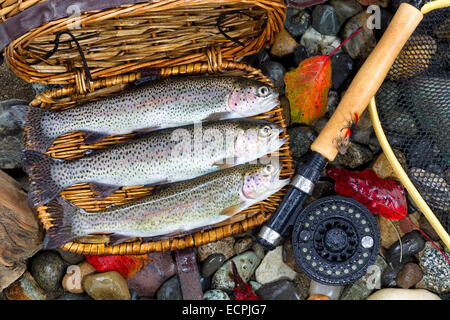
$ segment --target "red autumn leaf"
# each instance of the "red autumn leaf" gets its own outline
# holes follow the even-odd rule
[[[90,256],[86,255],[86,259],[98,272],[102,272],[115,271],[119,273],[126,279],[130,278],[147,264],[148,260],[147,255],[135,256],[120,256],[116,255],[96,256]]]
[[[315,120],[321,117],[326,113],[326,109],[328,98],[328,92],[331,86],[331,74],[332,70],[330,56],[314,56],[301,62],[297,69],[286,73],[284,78],[286,86],[286,95],[290,102],[291,114],[291,118],[294,123],[300,123],[309,125]]]
[[[335,191],[341,195],[350,197],[362,204],[374,214],[379,214],[388,219],[399,219],[404,218],[407,214],[407,204],[404,190],[399,183],[394,180],[382,179],[378,177],[374,171],[367,169],[360,172],[354,172],[344,169],[339,169],[329,168],[326,172],[329,177],[335,180]]]
[[[231,261],[233,273],[233,278],[235,283],[234,292],[235,296],[235,300],[263,300],[263,298],[258,296],[254,293],[252,288],[250,284],[245,283],[241,277],[238,272],[235,264],[234,261]]]

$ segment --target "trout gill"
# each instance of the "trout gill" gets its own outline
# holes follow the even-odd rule
[[[35,151],[24,151],[24,169],[31,178],[30,189],[28,194],[30,205],[36,207],[46,203],[54,198],[67,187],[82,182],[89,183],[94,194],[101,198],[107,197],[123,186],[156,185],[190,179],[220,169],[252,161],[278,149],[286,140],[279,137],[283,127],[269,121],[250,119],[230,119],[232,120],[213,121],[152,132],[143,137],[135,139],[107,148],[94,151],[82,158],[66,161],[55,159]]]
[[[268,164],[245,164],[222,170],[189,180],[177,183],[158,191],[149,196],[128,204],[112,207],[97,213],[89,213],[73,205],[62,197],[56,198],[47,205],[47,211],[53,216],[53,225],[48,231],[43,244],[46,249],[57,247],[77,238],[92,233],[112,233],[113,238],[123,240],[138,237],[148,238],[192,232],[208,227],[223,221],[254,204],[265,199],[275,193],[288,184],[289,179],[280,180],[279,176],[281,169],[277,159],[269,159]]]
[[[45,153],[55,139],[65,133],[73,131],[83,131],[84,140],[85,144],[91,144],[102,140],[108,136],[137,132],[146,132],[200,122],[206,120],[219,120],[249,117],[269,111],[278,105],[278,93],[271,87],[261,82],[249,79],[237,77],[181,77],[156,80],[144,86],[127,91],[118,95],[99,100],[86,103],[69,109],[57,111],[31,107],[27,109],[24,133],[27,144],[26,149]]]

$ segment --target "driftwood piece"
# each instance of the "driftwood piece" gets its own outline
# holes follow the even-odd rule
[[[27,198],[26,193],[21,190],[19,184],[4,172],[0,170],[0,290],[2,290],[22,275],[26,268],[24,261],[42,248],[43,233],[36,216],[27,204]]]

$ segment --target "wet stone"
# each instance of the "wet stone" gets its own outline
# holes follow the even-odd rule
[[[235,252],[237,255],[242,253],[248,250],[252,247],[253,242],[253,238],[249,236],[247,236],[236,241],[234,248]]]
[[[58,294],[62,293],[62,279],[66,271],[67,265],[56,251],[41,251],[32,258],[30,271],[33,277],[42,289],[43,289],[50,294]]]
[[[286,13],[286,18],[284,22],[284,28],[288,31],[291,36],[295,38],[301,36],[309,27],[311,23],[311,17],[310,13],[306,10],[300,10],[293,8],[287,8]]]
[[[139,299],[139,295],[137,291],[133,289],[129,289],[130,295],[130,300],[137,300]]]
[[[284,76],[286,72],[286,70],[284,66],[280,63],[275,61],[270,61],[265,63],[261,66],[261,70],[265,76],[269,78],[272,82],[280,95],[282,95],[285,93],[285,89]]]
[[[97,273],[91,274],[85,277],[82,283],[84,289],[87,294],[92,298],[96,300],[131,300],[130,292],[125,279],[121,274],[115,271],[111,271],[109,272],[101,273]]]
[[[382,36],[390,23],[392,19],[394,14],[389,10],[387,10],[383,8],[381,8],[380,11],[380,28],[376,28],[375,31],[375,35],[377,40],[381,39]]]
[[[415,263],[407,263],[398,274],[396,278],[396,283],[399,287],[407,289],[412,287],[416,284],[421,280],[423,276],[423,272],[419,265]]]
[[[309,292],[311,281],[307,274],[300,269],[299,273],[297,269],[294,270],[298,273],[296,277],[293,281],[294,284],[301,297],[305,298],[309,296]]]
[[[339,300],[341,294],[344,287],[342,286],[325,285],[312,280],[310,285],[309,296],[316,296],[314,295],[324,296],[331,300]]]
[[[291,122],[291,117],[290,104],[289,99],[285,96],[284,95],[279,98],[280,100],[280,104],[282,108],[282,112],[285,119],[285,123],[289,126]]]
[[[182,291],[181,292],[181,287],[178,276],[174,276],[168,280],[161,286],[156,294],[157,301],[158,300],[183,300]]]
[[[26,101],[14,99],[6,101],[0,102],[0,169],[13,169],[22,167],[23,132],[24,120],[26,109],[26,107],[16,107],[16,105],[27,104]]]
[[[244,282],[248,282],[254,273],[260,262],[260,260],[253,251],[248,251],[246,252],[234,257],[228,261],[221,267],[217,270],[212,279],[212,287],[216,289],[220,289],[229,292],[233,290],[234,286],[233,273],[232,268],[231,261],[234,261],[238,272]]]
[[[268,51],[265,48],[254,54],[243,58],[243,62],[244,62],[250,65],[255,68],[260,69],[262,65],[263,64],[269,61],[270,61],[270,56]]]
[[[153,297],[156,292],[163,283],[177,273],[176,266],[174,261],[170,252],[153,252],[148,254],[149,262],[139,271],[127,280],[127,284],[129,288],[137,291],[140,296],[144,296]]]
[[[302,272],[302,270],[299,266],[295,259],[294,253],[293,250],[292,240],[290,237],[288,240],[287,238],[283,244],[282,257],[284,263],[289,267],[296,272]]]
[[[56,249],[56,250],[64,261],[71,265],[75,265],[80,263],[85,260],[85,257],[83,255],[76,253],[68,252],[63,250],[59,248]]]
[[[234,245],[235,241],[234,237],[228,237],[217,241],[202,245],[197,248],[197,255],[198,261],[202,262],[209,256],[214,253],[220,253],[225,256],[226,260],[230,258],[235,255],[234,249]]]
[[[367,300],[440,300],[439,296],[429,291],[421,289],[413,289],[391,288],[384,288],[377,291],[368,297]]]
[[[264,284],[286,278],[290,280],[294,279],[296,275],[296,272],[283,262],[282,253],[283,249],[281,245],[275,248],[275,249],[268,252],[256,270],[255,274],[257,282]]]
[[[333,50],[339,46],[341,42],[337,36],[327,35],[322,35],[311,26],[303,35],[300,41],[300,45],[304,46],[308,52],[311,56],[320,55],[329,55]],[[342,48],[341,48],[335,53],[341,52]]]
[[[78,294],[84,292],[82,284],[83,279],[88,275],[96,272],[96,269],[86,261],[84,261],[77,265],[70,265],[67,269],[66,273],[62,280],[62,285],[65,290],[72,293]]]
[[[260,244],[256,242],[252,245],[252,250],[261,261],[263,259],[265,255],[265,251],[264,247]]]
[[[221,290],[217,289],[211,289],[213,290],[209,290],[204,293],[204,300],[230,300],[230,298],[227,293]]]
[[[19,99],[29,101],[33,100],[35,95],[33,89],[31,85],[20,78],[12,71],[8,67],[6,63],[0,64],[0,101],[11,99]]]
[[[404,265],[403,263],[390,263],[383,272],[381,276],[381,287],[384,288],[394,287],[397,286],[396,279],[399,272],[400,272]]]
[[[258,283],[260,282],[254,281],[250,281],[249,283],[251,286],[253,291],[256,292],[260,287],[261,289],[262,284]]]
[[[308,152],[312,143],[315,139],[317,137],[313,130],[309,127],[292,127],[288,129],[288,133],[290,137],[290,145],[293,158],[298,161]]]
[[[310,55],[307,49],[302,45],[298,45],[294,51],[294,62],[297,67],[303,60],[305,60],[310,57]]]
[[[335,35],[339,32],[340,24],[338,16],[336,11],[334,7],[330,5],[318,5],[314,7],[312,14],[312,25],[315,30],[324,35]]]
[[[423,288],[439,294],[450,292],[450,266],[447,261],[437,249],[428,244],[427,247],[421,255],[420,260],[420,265],[424,271],[422,280],[415,286],[418,288]],[[450,253],[445,253],[448,259],[450,259]]]
[[[350,145],[345,154],[338,154],[334,161],[329,164],[332,166],[342,166],[354,169],[368,163],[372,160],[373,156],[371,150],[367,147],[354,142],[349,144]]]
[[[300,294],[293,283],[291,281],[284,279],[273,282],[264,285],[255,292],[259,296],[266,300],[303,300],[304,298]]]
[[[4,293],[7,300],[46,300],[47,297],[44,291],[40,288],[38,284],[33,277],[29,272],[25,272],[22,277],[17,280],[4,290]]]
[[[415,230],[406,234],[406,235],[401,238],[402,244],[401,247],[399,241],[395,242],[389,249],[386,254],[386,259],[388,263],[397,263],[400,259],[400,251],[402,251],[402,260],[406,262],[406,259],[418,253],[424,249],[425,245],[425,241],[422,237],[419,231]],[[399,249],[402,247],[402,250]]]
[[[345,82],[352,73],[354,69],[354,63],[351,57],[347,53],[341,52],[343,53],[338,53],[331,56],[332,74],[332,88],[336,90],[340,88]]]
[[[339,98],[339,94],[338,92],[333,90],[329,90],[328,95],[328,101],[326,109],[326,116],[327,118],[331,118],[331,117],[335,111],[338,105],[340,100]]]
[[[294,38],[284,29],[282,29],[277,35],[273,44],[271,48],[270,53],[272,56],[281,57],[288,55],[292,53],[293,53],[295,48],[298,44]]]
[[[330,3],[334,8],[340,24],[342,25],[346,20],[354,16],[364,10],[361,6],[357,1],[353,0],[331,0]]]
[[[424,233],[428,235],[433,241],[438,241],[440,238],[436,231],[434,229],[431,225],[427,218],[423,215],[420,215],[419,222],[420,227]]]
[[[70,293],[66,293],[61,296],[56,299],[58,300],[92,300],[92,298],[85,294],[78,294],[72,293],[68,292]]]
[[[387,265],[386,261],[379,255],[378,255],[374,264],[368,267],[366,272],[364,276],[352,283],[346,286],[342,293],[341,300],[363,300],[367,298],[374,290],[381,288],[381,277],[384,270],[386,269]]]
[[[358,59],[365,60],[373,50],[376,44],[375,36],[373,30],[368,28],[367,23],[367,19],[372,15],[364,11],[349,19],[344,26],[342,34],[342,38],[346,39],[357,30],[362,26],[362,31],[353,37],[351,41],[346,42],[343,46],[345,51],[349,54],[352,59]]]
[[[225,257],[223,254],[219,253],[215,253],[211,255],[203,262],[203,265],[201,269],[202,270],[202,274],[204,277],[208,277],[212,275],[222,266],[225,261]]]
[[[211,276],[207,277],[205,277],[200,274],[200,282],[203,293],[211,288],[212,278]]]

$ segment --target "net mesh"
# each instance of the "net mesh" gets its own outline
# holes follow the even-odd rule
[[[450,224],[449,208],[450,204],[450,172],[449,168],[450,154],[449,148],[450,138],[448,130],[450,121],[450,79],[449,75],[450,63],[450,50],[449,46],[450,30],[450,19],[449,8],[443,8],[427,13],[396,59],[386,78],[375,97],[381,125],[391,147],[411,180],[419,192],[448,232]]]

